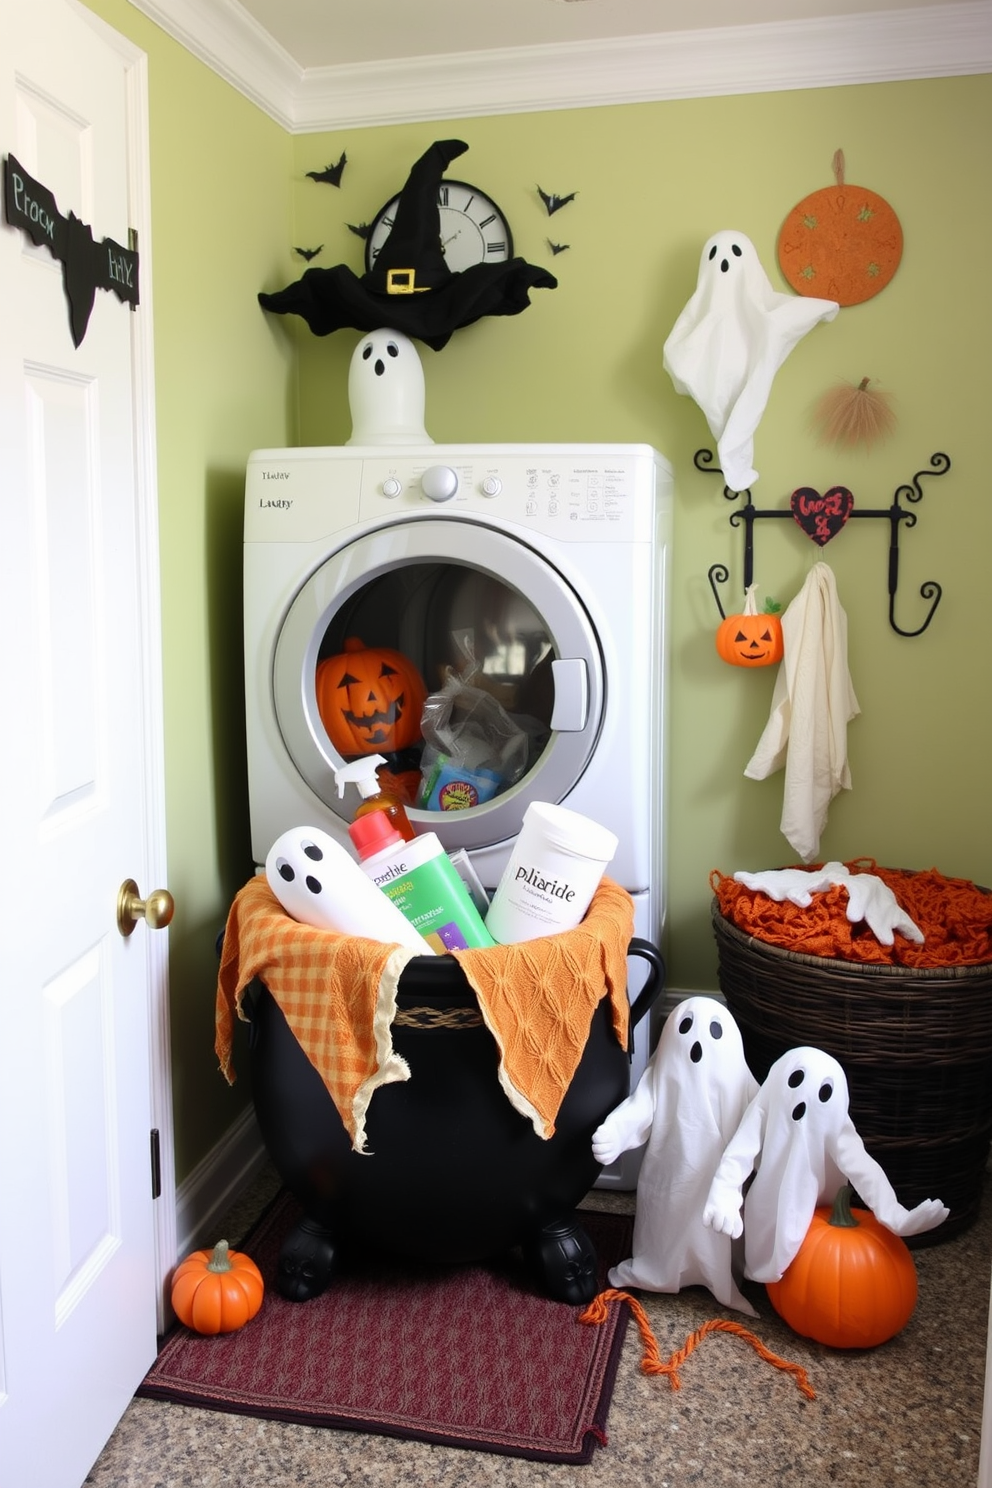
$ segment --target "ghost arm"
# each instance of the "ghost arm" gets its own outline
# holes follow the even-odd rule
[[[610,1113],[592,1135],[592,1149],[595,1160],[605,1166],[615,1161],[622,1153],[641,1146],[650,1136],[655,1110],[653,1067],[649,1065],[632,1094]]]
[[[910,1211],[900,1203],[882,1167],[867,1151],[852,1122],[848,1120],[837,1136],[833,1156],[837,1166],[881,1224],[899,1236],[905,1237],[923,1233],[939,1225],[949,1215],[949,1209],[939,1200],[931,1199],[923,1200]]]
[[[744,1185],[754,1168],[761,1146],[767,1113],[759,1093],[747,1107],[734,1135],[725,1149],[711,1184],[703,1211],[703,1224],[719,1232],[737,1239],[743,1231],[742,1206]]]

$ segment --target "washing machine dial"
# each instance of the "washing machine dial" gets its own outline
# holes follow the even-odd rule
[[[400,480],[394,476],[386,478],[383,482],[381,487],[382,493],[386,498],[393,499],[399,496],[402,491],[402,484]]]
[[[437,465],[426,468],[421,477],[421,486],[424,493],[428,498],[437,503],[448,501],[455,496],[459,484],[458,475],[450,466]]]
[[[502,482],[498,477],[490,475],[484,478],[481,484],[481,489],[483,496],[490,498],[496,497],[502,491]]]

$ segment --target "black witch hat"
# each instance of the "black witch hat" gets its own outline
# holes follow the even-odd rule
[[[322,336],[347,326],[364,332],[389,327],[440,351],[454,331],[487,315],[517,315],[530,304],[529,291],[535,287],[555,288],[558,282],[549,272],[517,258],[498,264],[478,263],[456,273],[446,263],[441,242],[438,190],[446,166],[469,148],[462,140],[436,141],[413,166],[399,199],[393,225],[371,269],[359,278],[346,266],[307,269],[299,280],[277,293],[257,295],[263,308],[279,314],[300,314],[314,334]],[[390,283],[413,270],[418,292],[410,294],[408,284],[390,291]]]

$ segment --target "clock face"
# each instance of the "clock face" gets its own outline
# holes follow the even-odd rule
[[[438,189],[439,218],[442,247],[447,265],[452,272],[460,272],[480,262],[497,263],[508,261],[512,256],[512,239],[506,219],[490,197],[472,185],[454,180],[443,180]],[[371,270],[391,230],[399,200],[397,195],[375,217],[366,244],[366,269]]]

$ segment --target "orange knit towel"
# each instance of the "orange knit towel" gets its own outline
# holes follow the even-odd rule
[[[607,1304],[611,1301],[625,1302],[630,1308],[638,1325],[644,1347],[641,1365],[642,1372],[649,1375],[668,1375],[672,1391],[682,1388],[678,1369],[705,1337],[715,1332],[726,1332],[744,1338],[763,1360],[792,1375],[798,1389],[807,1399],[816,1399],[815,1393],[802,1366],[785,1360],[771,1352],[754,1333],[736,1321],[718,1318],[709,1320],[687,1337],[684,1346],[672,1354],[667,1362],[662,1360],[659,1348],[643,1306],[629,1292],[608,1288],[593,1299],[579,1317],[581,1323],[598,1325],[605,1321],[608,1314]]]
[[[500,1082],[514,1107],[530,1119],[538,1135],[546,1139],[554,1135],[556,1115],[584,1051],[594,1010],[605,994],[609,996],[612,1028],[621,1047],[627,1045],[629,1021],[626,953],[633,931],[633,905],[630,895],[609,878],[603,878],[582,923],[574,930],[517,944],[453,951],[475,993],[485,1022],[500,1048]]]
[[[780,903],[714,870],[709,879],[724,918],[748,935],[791,952],[863,963],[889,964],[921,969],[980,965],[992,962],[992,894],[966,880],[947,878],[934,868],[918,872],[880,868],[870,859],[858,859],[844,864],[851,873],[868,872],[878,877],[893,891],[899,904],[924,934],[924,944],[916,944],[897,934],[892,947],[883,946],[864,925],[851,924],[846,918],[848,895],[841,885],[813,895],[811,904],[803,909],[787,901]]]
[[[321,1076],[357,1151],[365,1150],[365,1116],[373,1092],[383,1083],[411,1078],[408,1064],[393,1050],[391,1034],[400,974],[416,950],[314,929],[288,917],[260,874],[243,887],[234,900],[226,927],[217,988],[215,1048],[223,1075],[233,1083],[232,1045],[235,1017],[246,1020],[240,1002],[251,979],[259,976],[281,1008],[294,1035]],[[629,1018],[626,953],[634,926],[631,895],[604,878],[580,927],[560,935],[522,944],[456,953],[500,1052],[500,1081],[508,1097],[545,1138],[554,1134],[554,1120],[585,1047],[593,1012],[603,995],[609,995],[612,1027],[621,1046],[626,1048]]]

